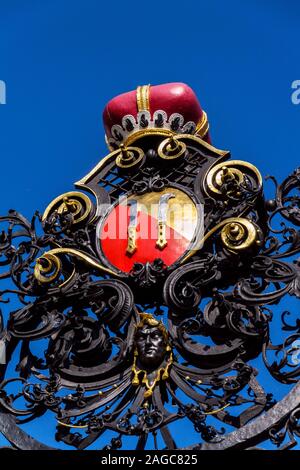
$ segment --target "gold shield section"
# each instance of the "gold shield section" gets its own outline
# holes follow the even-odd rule
[[[179,189],[171,187],[167,187],[162,190],[163,191],[147,193],[140,195],[132,195],[121,202],[122,205],[126,205],[126,200],[136,200],[138,204],[138,211],[143,211],[157,220],[158,216],[158,209],[161,196],[168,194],[172,194],[176,197],[172,197],[168,202],[168,207],[166,219],[166,225],[188,240],[192,240],[193,239],[198,222],[198,211],[196,205],[187,193]]]

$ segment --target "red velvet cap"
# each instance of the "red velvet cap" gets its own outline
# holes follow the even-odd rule
[[[161,128],[168,129],[175,133],[184,133],[195,134],[210,143],[208,128],[208,123],[206,114],[202,109],[196,95],[190,87],[183,83],[169,83],[155,86],[148,85],[139,87],[135,91],[131,91],[117,96],[108,102],[103,113],[103,118],[107,141],[111,148],[117,148],[120,144],[125,143],[128,137],[138,131],[148,129],[157,129]]]

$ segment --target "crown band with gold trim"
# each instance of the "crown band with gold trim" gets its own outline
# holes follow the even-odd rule
[[[106,135],[106,142],[110,150],[116,150],[122,144],[124,144],[130,140],[132,136],[140,132],[147,133],[153,133],[168,132],[174,134],[178,133],[183,134],[194,134],[202,138],[204,138],[208,131],[209,125],[206,113],[203,111],[201,119],[197,124],[192,121],[184,122],[184,117],[178,113],[173,113],[168,117],[166,112],[162,110],[158,110],[154,112],[152,118],[149,111],[142,111],[138,112],[137,117],[129,114],[122,118],[122,124],[116,124],[111,127],[111,137],[108,139]],[[131,126],[131,130],[128,132],[128,122]],[[177,125],[176,130],[173,125],[176,120]],[[147,102],[143,98],[143,103]],[[144,93],[142,97],[146,97]]]

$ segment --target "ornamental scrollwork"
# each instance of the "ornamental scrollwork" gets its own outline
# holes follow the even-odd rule
[[[79,449],[96,448],[119,449],[130,439],[132,448],[144,449],[149,441],[154,448],[186,448],[215,449],[263,447],[266,440],[279,449],[295,447],[299,434],[299,381],[300,367],[297,352],[300,342],[300,323],[296,313],[281,304],[286,299],[299,299],[300,203],[300,169],[279,184],[271,177],[275,187],[274,198],[265,200],[262,177],[254,165],[238,160],[230,160],[229,152],[217,149],[196,135],[165,130],[150,133],[140,130],[127,146],[114,150],[76,185],[76,189],[56,198],[41,214],[37,212],[30,221],[14,210],[1,218],[0,253],[2,307],[0,342],[0,398],[1,430],[15,448],[47,448],[46,444],[27,439],[24,431],[14,435],[13,430],[47,414],[57,444]],[[187,228],[181,230],[178,224],[183,218],[179,206],[188,201],[191,207]],[[181,423],[191,430],[192,443],[181,443],[176,426]],[[123,235],[109,233],[115,216],[125,215],[114,227],[124,224]],[[155,235],[139,236],[147,220]],[[282,396],[275,396],[270,380],[284,388]],[[153,215],[146,211],[155,205]]]

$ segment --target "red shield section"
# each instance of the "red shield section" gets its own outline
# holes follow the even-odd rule
[[[129,272],[135,263],[153,262],[157,258],[161,258],[167,266],[177,261],[188,249],[194,236],[198,217],[196,205],[186,193],[176,188],[167,188],[160,192],[147,193],[141,196],[132,196],[113,207],[100,228],[99,235],[102,252],[109,263],[124,272]],[[128,250],[130,236],[128,229],[133,224],[132,230],[134,231],[135,249],[131,254]],[[160,221],[164,226],[164,236],[165,242],[164,246],[159,246],[160,230]],[[168,199],[162,215],[159,205],[165,194]],[[132,224],[132,201],[136,205],[134,223]]]

